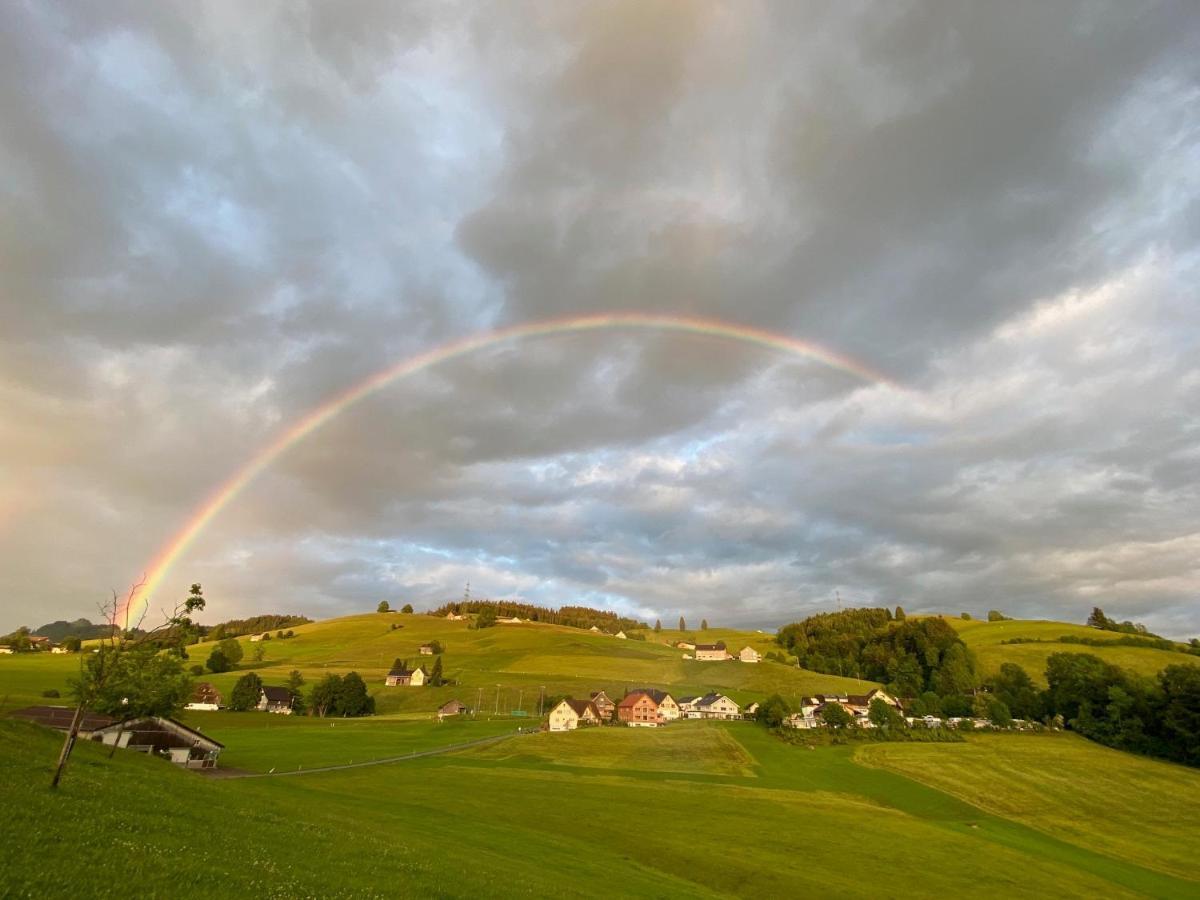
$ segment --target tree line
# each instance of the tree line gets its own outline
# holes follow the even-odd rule
[[[483,615],[493,623],[496,617],[520,617],[531,621],[585,629],[595,626],[608,632],[649,627],[645,623],[608,611],[582,606],[565,606],[557,608],[548,608],[511,600],[464,600],[450,602],[430,611],[430,615],[443,617],[450,613]]]

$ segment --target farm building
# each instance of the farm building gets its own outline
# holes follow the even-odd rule
[[[0,646],[0,654],[7,655],[11,655],[15,653],[14,648],[8,645]]]
[[[220,753],[225,745],[173,719],[154,716],[149,716],[111,724],[92,732],[91,738],[107,745],[163,757],[178,765],[188,768],[215,768]]]
[[[51,647],[50,653],[55,654],[66,654],[69,652],[65,646],[59,645],[55,645]]]
[[[434,649],[432,644],[422,644],[419,648],[420,655],[434,655]]]
[[[616,703],[607,695],[604,690],[590,693],[590,699],[594,703],[601,718],[607,721],[613,717],[616,707]]]
[[[696,647],[695,643],[690,641],[680,640],[675,643],[675,648],[685,650],[694,651]]]
[[[626,695],[617,706],[617,713],[619,720],[631,726],[652,727],[661,725],[665,722],[659,711],[658,704],[650,695],[640,692],[634,692]]]
[[[627,636],[623,630],[618,630],[613,636],[619,639],[627,639]]]
[[[731,658],[724,643],[720,641],[714,644],[697,644],[695,647],[695,659],[705,661],[723,661]]]
[[[454,610],[446,613],[445,619],[452,621],[461,621],[465,619],[466,615],[455,613]]]
[[[598,626],[594,625],[588,629],[588,630],[593,633],[600,633],[601,630],[600,630]]]
[[[249,637],[250,642],[259,642],[265,639],[270,639],[270,635],[269,632],[264,632],[262,633],[253,635]]]
[[[510,617],[498,617],[496,621],[500,624],[520,624],[523,620],[518,616],[512,616]]]
[[[760,653],[749,646],[745,646],[739,652],[738,658],[741,662],[752,663],[757,663],[761,662],[762,657]]]
[[[601,722],[600,716],[594,703],[589,700],[575,700],[571,698],[564,698],[549,712],[548,729],[552,732],[558,732],[577,729],[580,725],[595,725]]]
[[[190,699],[185,708],[189,710],[206,711],[215,711],[219,709],[222,701],[221,695],[211,683],[201,682],[196,686]]]
[[[270,686],[264,686],[261,690],[259,701],[256,708],[261,711],[285,715],[292,715],[293,694],[287,687]]]
[[[454,716],[466,714],[471,710],[463,703],[456,699],[453,699],[440,706],[437,713],[439,719]]]
[[[390,686],[421,686],[425,684],[428,676],[422,666],[410,670],[405,663],[397,660],[385,678],[385,685]]]

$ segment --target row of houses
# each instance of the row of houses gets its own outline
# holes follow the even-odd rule
[[[65,654],[69,652],[65,646],[53,642],[50,638],[36,635],[29,635],[27,639],[29,652],[50,652],[54,654]],[[0,645],[0,655],[11,655],[18,652],[14,646],[8,645]]]
[[[275,714],[292,715],[295,696],[289,688],[277,686],[263,686],[255,709]],[[211,683],[202,682],[197,684],[189,701],[185,706],[186,711],[216,711],[224,707],[223,696]]]
[[[868,718],[871,702],[878,699],[902,714],[903,710],[900,701],[878,687],[863,695],[827,695],[821,694],[802,698],[799,711],[788,717],[783,724],[787,727],[801,729],[823,727],[825,723],[824,711],[831,704],[838,704],[850,715],[854,724],[864,727],[874,727]]]
[[[737,703],[725,695],[713,692],[700,696],[682,696],[676,699],[670,692],[649,688],[629,690],[619,702],[613,700],[603,691],[592,692],[588,700],[563,699],[550,710],[547,729],[554,732],[574,730],[578,727],[616,721],[635,727],[658,727],[677,719],[715,719],[728,720],[742,718],[753,711],[743,711]]]

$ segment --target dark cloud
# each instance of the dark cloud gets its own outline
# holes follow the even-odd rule
[[[1081,619],[1093,604],[1175,634],[1196,633],[1200,543],[1200,320],[1196,298],[1197,93],[1200,27],[1187,4],[854,5],[613,2],[599,5],[113,3],[83,6],[8,5],[0,20],[0,584],[3,627],[81,613],[132,580],[210,492],[293,420],[386,365],[485,327],[615,310],[716,317],[823,343],[897,377],[894,388],[760,348],[707,337],[623,330],[530,339],[445,362],[375,393],[290,450],[224,512],[180,561],[165,590],[203,581],[217,616],[285,609],[323,614],[370,607],[381,595],[437,604],[471,582],[478,593],[764,626],[843,600]]]

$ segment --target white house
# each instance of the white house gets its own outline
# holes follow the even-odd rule
[[[0,647],[0,654],[7,655],[11,655],[15,652],[13,647],[6,645]]]
[[[69,652],[66,647],[60,645],[56,645],[51,648],[51,654],[66,654]]]
[[[740,718],[741,714],[739,705],[726,696],[718,693],[708,693],[694,702],[694,717],[698,718],[728,720]]]
[[[695,647],[695,659],[706,661],[720,661],[727,660],[731,658],[723,641],[712,644],[697,644]]]
[[[185,709],[197,711],[219,711],[222,699],[220,694],[212,684],[207,682],[200,682],[195,688],[189,702],[185,705]]]
[[[596,625],[592,625],[588,630],[593,633],[599,633],[601,630]]]
[[[410,686],[417,687],[425,684],[428,676],[423,667],[419,666],[414,669],[409,669],[404,662],[397,660],[393,667],[388,673],[385,679],[386,686]]]
[[[621,639],[627,639],[627,635],[625,634],[623,630],[619,630],[619,631],[615,633],[614,637]]]
[[[577,729],[581,725],[597,725],[601,720],[599,713],[594,703],[589,700],[576,700],[567,698],[562,700],[549,712],[548,729],[552,732],[559,732]]]
[[[259,642],[265,639],[269,639],[269,632],[262,633],[253,635],[249,638],[250,642]]]
[[[749,646],[741,648],[738,659],[745,663],[757,663],[761,662],[762,656],[756,650]]]
[[[292,707],[293,697],[292,693],[287,687],[273,686],[262,686],[259,701],[256,708],[261,711],[284,715],[291,715],[293,711]]]

